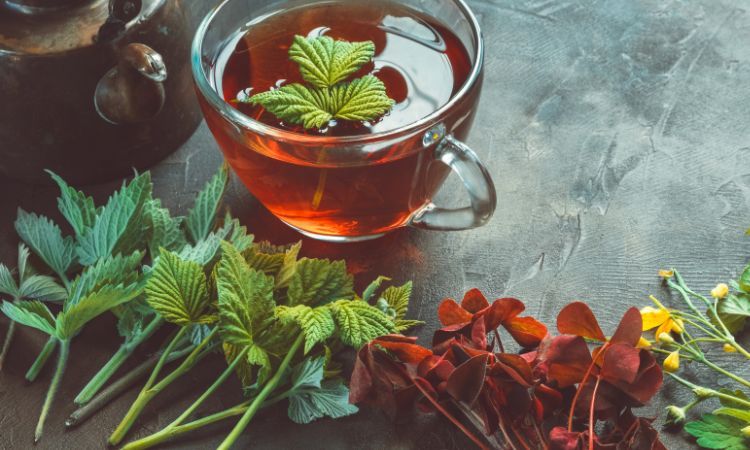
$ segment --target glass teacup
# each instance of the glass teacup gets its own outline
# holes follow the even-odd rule
[[[247,30],[271,15],[296,7],[303,8],[312,2],[280,0],[225,0],[207,16],[199,27],[192,49],[192,66],[199,99],[208,124],[229,164],[253,195],[273,214],[288,225],[313,238],[338,242],[350,242],[375,238],[400,227],[409,226],[437,230],[463,230],[485,225],[494,213],[496,198],[493,182],[474,152],[462,142],[467,137],[473,121],[482,85],[483,59],[483,41],[477,20],[463,0],[402,0],[394,2],[432,18],[446,27],[460,40],[469,57],[466,80],[446,102],[431,113],[413,122],[388,131],[336,137],[295,132],[269,125],[246,115],[225,100],[220,93],[221,80],[217,68],[240,30]],[[461,178],[471,200],[471,206],[455,209],[438,208],[431,200],[452,170]]]

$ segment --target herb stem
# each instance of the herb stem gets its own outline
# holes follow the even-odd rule
[[[593,358],[578,387],[572,401],[569,413],[568,424],[568,431],[572,431],[573,427],[573,421],[575,413],[575,407],[582,391],[592,372],[595,366],[598,359],[603,356],[608,347],[610,343],[608,341],[602,346],[600,351],[597,354],[595,358]]]
[[[728,371],[721,367],[715,364],[703,356],[702,355],[695,360],[702,363],[715,371],[722,374],[747,387],[750,387],[750,381],[747,380],[733,373]]]
[[[53,353],[58,343],[58,339],[51,336],[46,343],[25,376],[28,382],[34,382]]]
[[[103,386],[132,354],[136,348],[157,331],[164,323],[163,319],[158,315],[135,338],[123,343],[117,351],[78,394],[74,401],[77,405],[82,405],[90,401]]]
[[[146,376],[149,372],[157,363],[161,355],[157,353],[152,356],[138,366],[127,373],[94,396],[89,402],[72,413],[68,418],[65,423],[67,427],[74,427],[82,423],[114,399],[132,387],[138,381]],[[166,362],[169,363],[186,355],[192,351],[194,347],[191,345],[184,349],[173,351],[168,357]]]
[[[284,358],[276,372],[253,401],[231,432],[219,446],[216,450],[228,450],[235,442],[244,431],[253,417],[266,399],[276,388],[280,382],[283,375],[289,366],[293,358],[304,341],[304,334],[300,334],[292,345],[289,351]]]
[[[740,404],[750,409],[750,400],[739,397],[712,389],[699,386],[673,373],[666,373],[680,383],[694,391],[699,389],[706,394],[702,397],[714,397],[726,400]]]
[[[596,422],[595,417],[595,409],[596,397],[601,380],[600,376],[596,376],[596,382],[593,389],[592,396],[589,413],[589,438],[588,440],[589,450],[595,450],[594,444],[595,426]]]
[[[45,422],[48,415],[57,392],[63,375],[65,370],[69,354],[70,345],[70,341],[66,339],[60,341],[60,347],[58,356],[58,360],[55,372],[49,386],[38,422],[35,431],[34,443],[38,442],[42,436]]]
[[[2,350],[0,353],[0,371],[2,371],[4,361],[9,350],[11,345],[12,340],[14,336],[16,328],[16,322],[12,319],[6,332],[5,339],[3,343]]]

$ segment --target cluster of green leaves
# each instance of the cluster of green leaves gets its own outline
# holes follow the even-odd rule
[[[717,307],[719,316],[730,332],[736,335],[743,331],[747,325],[750,314],[750,266],[747,266],[737,281],[732,281],[733,292],[730,292],[726,297],[719,299]]]
[[[280,119],[293,124],[299,124],[307,128],[321,128],[334,119],[357,121],[367,121],[375,119],[384,114],[392,108],[394,101],[388,97],[384,83],[377,77],[371,74],[346,82],[348,78],[372,60],[376,48],[372,41],[358,42],[348,42],[324,36],[309,38],[295,36],[294,41],[289,50],[289,58],[298,64],[304,80],[314,87],[296,83],[254,95],[245,101],[262,106]]]

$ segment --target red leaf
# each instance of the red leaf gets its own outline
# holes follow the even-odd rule
[[[514,298],[502,298],[496,300],[487,308],[479,312],[478,315],[484,317],[486,329],[489,330],[494,330],[502,323],[506,322],[514,318],[526,309],[521,301]]]
[[[447,392],[454,398],[464,402],[469,405],[473,405],[480,393],[484,385],[487,366],[488,354],[484,354],[473,357],[456,368],[451,375],[448,380]]]
[[[549,436],[550,450],[576,450],[580,448],[578,444],[582,442],[583,437],[582,433],[569,431],[564,427],[559,426],[551,429]]]
[[[546,368],[547,378],[557,382],[560,388],[571,386],[580,382],[592,362],[590,351],[584,339],[579,336],[563,335],[552,338],[542,356],[542,364]]]
[[[470,313],[474,314],[486,308],[490,305],[486,298],[479,289],[474,288],[467,292],[461,302],[461,307]]]
[[[438,315],[441,323],[445,326],[449,326],[466,323],[472,321],[473,315],[459,306],[453,299],[445,299],[440,305],[438,309]]]
[[[495,354],[496,361],[491,368],[490,374],[493,376],[497,376],[504,372],[518,383],[526,387],[532,386],[533,380],[533,376],[531,367],[527,361],[519,355],[507,354]]]
[[[548,417],[551,415],[561,407],[563,403],[563,397],[562,393],[544,384],[538,384],[534,390],[534,395],[536,399],[538,399],[543,407],[543,413],[544,417]]]
[[[584,302],[573,302],[563,308],[560,312],[557,319],[557,326],[560,333],[565,334],[569,334],[602,341],[607,340],[599,325],[591,309]]]
[[[605,350],[601,371],[601,376],[609,381],[620,380],[629,383],[633,383],[637,375],[640,364],[640,359],[639,350],[634,347],[621,343],[609,344]]]
[[[482,320],[478,320],[473,323],[471,331],[471,341],[477,349],[481,349],[483,350],[487,349],[487,334],[485,326],[485,322]]]
[[[639,341],[642,334],[642,316],[637,308],[632,307],[625,313],[618,326],[614,334],[610,340],[613,343],[623,343],[635,347]]]
[[[631,384],[621,380],[612,380],[611,383],[629,397],[637,402],[636,406],[644,405],[649,402],[661,387],[663,380],[663,373],[660,366],[656,361],[650,351],[643,349],[639,350],[640,363],[637,375],[634,381]]]
[[[400,361],[411,364],[417,364],[427,357],[433,355],[430,350],[415,344],[416,338],[402,336],[400,335],[387,335],[378,338],[371,343],[377,345],[386,349],[398,358]]]
[[[417,373],[422,377],[427,379],[434,378],[443,381],[448,379],[448,378],[455,368],[451,362],[446,360],[442,357],[433,356],[429,356],[422,361],[418,366]]]
[[[529,348],[536,347],[548,333],[546,326],[532,317],[516,317],[503,323],[504,327],[519,345],[525,348]]]

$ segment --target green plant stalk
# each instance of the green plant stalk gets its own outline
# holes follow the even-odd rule
[[[45,423],[58,389],[66,367],[69,354],[70,344],[70,340],[60,340],[60,347],[58,356],[58,360],[55,372],[49,386],[39,419],[35,431],[35,435],[34,439],[35,443],[41,439]]]
[[[702,396],[702,400],[708,397],[713,397],[726,400],[740,404],[750,409],[750,400],[745,399],[709,388],[706,388],[695,384],[673,373],[666,373],[680,383],[694,391],[699,389],[707,395]]]
[[[47,342],[38,355],[36,359],[25,375],[25,378],[30,382],[34,382],[50,357],[53,353],[58,342],[58,339],[54,337],[50,337]]]
[[[216,450],[228,450],[245,430],[249,423],[265,401],[276,388],[281,380],[284,373],[289,366],[292,360],[304,341],[304,334],[300,334],[293,344],[274,375],[266,384],[259,394],[252,402],[239,421],[230,433]]]
[[[10,348],[12,340],[14,336],[16,327],[16,321],[11,320],[9,324],[9,328],[7,329],[5,339],[2,347],[2,351],[0,351],[0,371],[2,371],[4,361],[7,354]]]
[[[71,414],[65,422],[66,426],[70,428],[79,425],[97,412],[111,401],[129,389],[141,379],[147,376],[157,363],[161,355],[158,352],[135,368],[131,370],[97,394],[85,405],[79,408]],[[183,349],[173,351],[168,357],[166,362],[169,363],[187,355],[195,348],[192,345]]]
[[[155,383],[159,373],[166,362],[168,354],[171,353],[178,340],[182,338],[188,327],[181,327],[180,331],[174,337],[165,350],[147,382],[130,408],[122,420],[109,439],[110,445],[117,445],[123,440],[125,436],[148,403],[166,387],[178,378],[186,373],[199,361],[208,354],[208,351],[203,351],[216,333],[219,328],[214,328],[211,332],[185,359],[181,364],[168,375],[158,383]]]
[[[117,351],[87,384],[80,392],[74,400],[76,404],[81,405],[85,404],[91,400],[122,365],[132,354],[138,346],[153,335],[164,323],[163,319],[157,315],[140,334],[133,339],[122,344]]]

